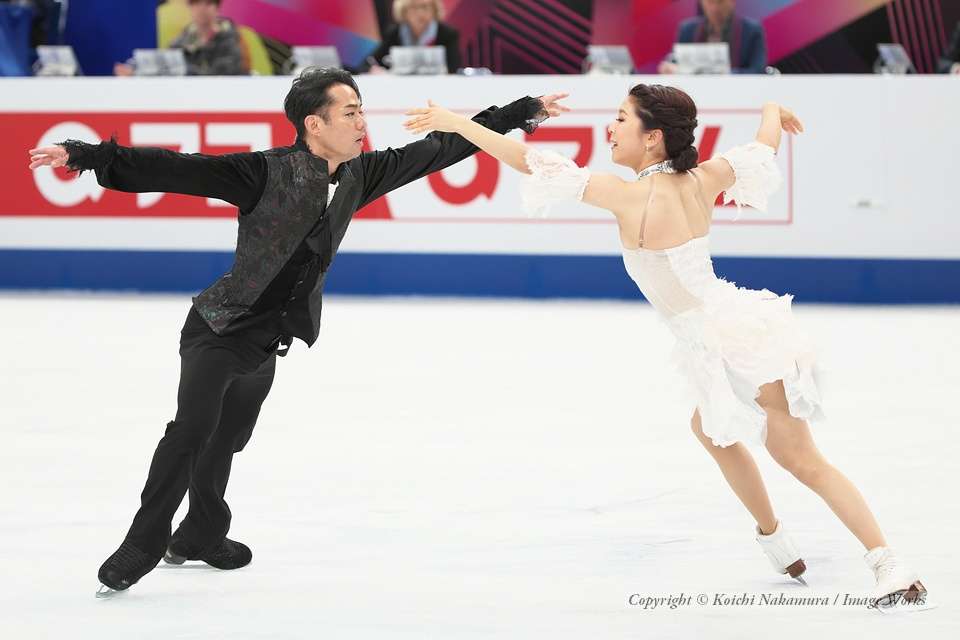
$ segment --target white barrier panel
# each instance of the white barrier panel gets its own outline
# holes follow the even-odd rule
[[[735,222],[732,207],[716,207],[712,245],[717,256],[755,260],[789,271],[821,267],[819,278],[853,278],[843,291],[810,299],[867,300],[958,300],[957,284],[943,291],[943,269],[954,269],[959,258],[960,218],[947,188],[956,173],[953,153],[960,145],[952,114],[960,100],[960,82],[951,77],[681,77],[676,84],[691,94],[700,109],[697,143],[703,158],[754,138],[762,102],[771,99],[791,106],[802,118],[808,132],[796,138],[786,136],[778,158],[785,182],[765,215],[749,209]],[[234,248],[236,211],[217,201],[166,195],[106,193],[89,173],[77,178],[49,170],[27,172],[26,148],[73,137],[94,141],[116,135],[123,144],[162,146],[189,152],[221,153],[290,144],[294,133],[280,111],[290,78],[103,79],[0,80],[0,127],[8,144],[0,165],[8,185],[0,211],[0,286],[80,286],[84,283],[35,281],[22,272],[37,260],[86,257],[104,260],[103,252],[123,252],[128,262],[150,253],[222,254]],[[548,219],[531,219],[520,212],[520,175],[487,157],[479,156],[396,191],[361,213],[348,232],[342,253],[417,258],[426,268],[429,256],[467,256],[484,271],[494,266],[513,278],[511,256],[525,256],[524,274],[533,266],[550,276],[551,263],[532,258],[619,257],[618,236],[609,214],[577,203],[556,207]],[[476,78],[415,78],[361,77],[359,81],[368,118],[369,141],[374,147],[401,146],[413,139],[401,127],[404,109],[432,100],[459,111],[472,112],[525,95],[567,91],[573,112],[544,124],[527,142],[569,155],[595,171],[610,171],[629,179],[630,171],[611,164],[605,129],[630,86],[637,82],[665,82],[664,78],[539,76]],[[904,282],[893,293],[876,280],[886,277],[876,267],[894,261],[887,269],[907,268],[941,276],[927,295],[912,295]],[[526,290],[502,292],[508,295],[592,295],[586,290],[533,285]],[[498,293],[472,289],[467,275],[455,292],[426,286],[398,287],[403,292]],[[806,292],[815,285],[794,274],[780,277],[772,284]],[[188,289],[201,285],[192,280],[159,286]],[[483,266],[475,261],[484,256],[500,258]],[[367,281],[358,290],[380,291]],[[801,264],[783,259],[820,260]]]

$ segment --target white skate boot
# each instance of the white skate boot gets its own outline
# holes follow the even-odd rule
[[[776,572],[780,574],[787,574],[802,584],[807,585],[802,576],[806,569],[805,564],[785,530],[782,522],[778,521],[776,528],[771,534],[766,535],[762,534],[760,528],[756,528],[756,539],[769,559]]]
[[[869,568],[873,571],[876,582],[872,595],[876,600],[877,609],[884,611],[896,609],[919,610],[933,607],[927,603],[927,590],[920,581],[917,572],[902,562],[890,547],[876,547],[868,552],[864,558]]]

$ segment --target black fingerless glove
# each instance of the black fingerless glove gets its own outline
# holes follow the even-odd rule
[[[109,140],[96,144],[92,144],[73,139],[69,139],[58,144],[64,147],[68,153],[67,168],[72,172],[82,172],[86,170],[96,170],[105,167],[113,158],[117,151],[118,146],[115,136]]]
[[[527,96],[498,109],[491,114],[490,121],[490,128],[498,130],[508,130],[519,128],[531,135],[539,125],[549,117],[542,101],[538,98]]]

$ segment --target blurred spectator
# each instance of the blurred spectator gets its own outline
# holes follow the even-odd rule
[[[938,64],[938,72],[943,73],[960,74],[960,22],[958,22],[952,34],[950,43],[947,49],[940,58]]]
[[[18,2],[14,3],[0,2],[0,76],[21,76],[30,75],[30,32],[34,14],[33,7],[28,3]]]
[[[239,33],[235,24],[227,18],[219,15],[221,0],[188,0],[192,21],[171,44],[169,48],[179,48],[184,51],[188,75],[245,75],[249,72],[243,54]],[[115,69],[116,75],[128,76],[133,74],[134,70],[132,66],[127,64],[116,64]]]
[[[763,26],[758,22],[736,14],[736,0],[700,0],[703,15],[687,19],[681,23],[676,39],[677,43],[712,43],[725,42],[729,44],[731,68],[733,73],[753,74],[765,74],[767,62],[767,50]],[[668,74],[677,73],[677,66],[669,59],[661,63],[657,70],[661,73]]]
[[[57,25],[53,23],[55,18],[59,17],[60,9],[56,0],[0,0],[1,2],[28,7],[33,9],[33,19],[30,37],[30,45],[33,49],[39,45],[55,43],[59,41],[59,37],[56,31]]]
[[[384,58],[389,55],[391,46],[444,46],[446,51],[446,65],[449,73],[455,73],[461,66],[461,59],[459,45],[459,32],[441,21],[444,14],[444,8],[441,0],[393,0],[393,16],[396,23],[387,28],[383,36],[383,40],[377,49],[367,58],[367,62],[358,70],[376,73],[384,71]]]

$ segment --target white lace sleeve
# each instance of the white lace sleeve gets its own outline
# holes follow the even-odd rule
[[[735,147],[719,156],[725,159],[733,169],[736,179],[734,184],[724,192],[724,204],[735,201],[738,209],[738,216],[744,206],[750,206],[765,212],[768,204],[768,197],[778,189],[782,181],[773,148],[763,143],[752,142],[748,144]]]
[[[565,200],[581,200],[590,176],[589,170],[584,167],[578,167],[572,160],[553,151],[542,151],[530,148],[524,158],[531,174],[524,177],[521,192],[523,208],[529,214],[545,215],[551,204]]]

